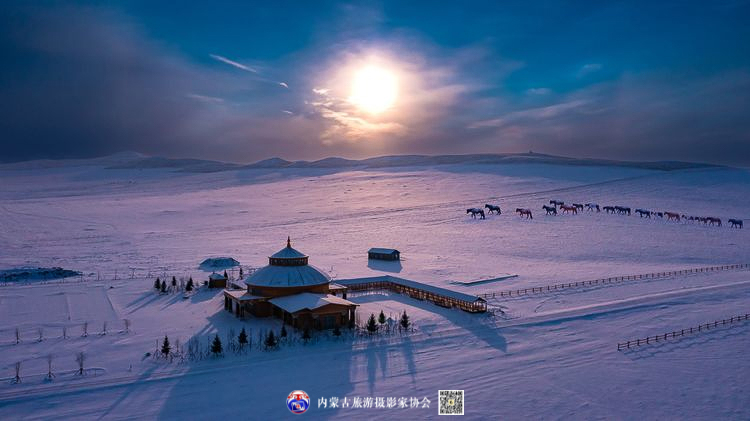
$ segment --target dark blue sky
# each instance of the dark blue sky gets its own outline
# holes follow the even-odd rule
[[[361,2],[170,2],[148,1],[96,2],[8,2],[0,5],[0,132],[0,160],[97,156],[124,150],[179,157],[196,157],[245,162],[275,156],[302,160],[335,155],[351,157],[403,153],[425,154],[534,151],[578,156],[642,160],[690,160],[750,165],[750,24],[750,4],[745,1],[703,2]],[[395,73],[398,79],[398,99],[386,113],[366,114],[347,100],[353,73],[372,62]]]

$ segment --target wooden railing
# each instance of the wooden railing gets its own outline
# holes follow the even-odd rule
[[[617,349],[618,351],[635,347],[667,341],[668,340],[698,333],[729,324],[733,324],[742,321],[746,321],[750,319],[750,314],[743,314],[745,315],[734,316],[728,319],[723,319],[693,327],[665,333],[660,335],[650,336],[644,338],[640,338],[623,342],[617,344]]]
[[[731,270],[744,269],[750,268],[750,264],[735,264],[731,265],[714,266],[672,271],[658,272],[643,274],[604,278],[566,283],[562,283],[536,287],[532,287],[520,289],[500,291],[478,294],[482,298],[491,298],[514,297],[528,295],[545,293],[565,289],[609,284],[622,282],[631,280],[660,279],[683,275]]]

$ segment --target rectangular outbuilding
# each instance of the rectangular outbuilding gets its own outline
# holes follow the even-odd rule
[[[382,260],[395,261],[400,260],[400,253],[397,249],[383,248],[372,248],[368,250],[368,259]]]

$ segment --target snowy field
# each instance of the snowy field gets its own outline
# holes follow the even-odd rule
[[[362,318],[381,311],[394,317],[406,309],[416,328],[411,334],[362,339],[318,337],[313,343],[189,363],[166,362],[145,357],[165,335],[183,343],[246,328],[254,338],[262,329],[280,329],[277,319],[238,320],[224,311],[220,292],[201,290],[187,300],[180,294],[158,295],[152,287],[155,276],[208,278],[198,266],[208,256],[232,256],[246,267],[259,267],[291,237],[296,248],[310,255],[310,262],[339,278],[389,274],[473,294],[616,276],[750,262],[750,230],[590,212],[546,217],[540,207],[553,199],[718,217],[750,220],[750,172],[742,169],[714,168],[664,172],[634,168],[524,164],[409,167],[337,172],[333,169],[244,169],[210,173],[193,173],[168,169],[104,169],[112,163],[102,160],[61,163],[29,163],[0,166],[0,270],[27,267],[61,267],[85,274],[61,283],[21,283],[0,285],[0,419],[180,419],[282,419],[294,416],[285,407],[286,394],[299,388],[311,395],[313,407],[303,417],[329,419],[436,419],[438,389],[464,389],[468,419],[750,419],[750,321],[620,353],[617,342],[653,335],[750,312],[750,270],[738,270],[643,280],[529,296],[489,300],[505,314],[474,315],[387,293],[353,296]],[[318,397],[429,397],[431,408],[317,409]],[[368,264],[366,252],[369,247],[392,247],[402,251],[401,264]],[[465,214],[466,208],[499,203],[504,213],[476,221]],[[463,287],[449,283],[499,276],[508,272],[520,276],[498,282]],[[75,377],[75,355],[84,350],[88,375]],[[521,219],[511,211],[517,207],[532,208],[534,220]],[[58,375],[52,382],[44,381],[49,354]],[[16,362],[21,362],[21,384],[11,384]]]

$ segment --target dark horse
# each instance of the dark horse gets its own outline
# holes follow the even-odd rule
[[[635,213],[638,213],[641,218],[645,216],[646,217],[651,218],[651,216],[653,212],[648,210],[642,209],[637,209],[636,208]]]
[[[603,208],[606,213],[615,213],[615,207],[611,206],[604,206]]]
[[[547,215],[557,215],[557,211],[556,207],[552,206],[543,205],[542,209],[545,210]]]
[[[485,214],[483,210],[482,209],[474,208],[470,208],[466,210],[466,214],[471,214],[472,218],[476,218],[478,214],[480,218],[481,219],[485,219]]]
[[[485,209],[486,207],[489,211],[489,213],[496,212],[496,214],[502,214],[501,209],[499,206],[490,204],[485,204]]]
[[[549,203],[550,204],[557,207],[561,206],[565,204],[565,202],[556,200],[550,200]]]
[[[614,207],[615,211],[619,214],[622,214],[631,215],[631,208],[627,207],[617,206]]]
[[[739,219],[728,219],[728,223],[729,223],[731,227],[736,227],[742,229],[743,227],[743,220]]]
[[[517,212],[521,217],[525,216],[529,219],[533,219],[533,216],[531,210],[523,208],[518,208],[514,211]]]
[[[584,207],[584,205],[582,204],[573,203],[572,205],[579,210],[583,211]]]
[[[720,227],[722,226],[722,222],[720,218],[712,217],[706,217],[704,223],[711,225],[717,225]]]

